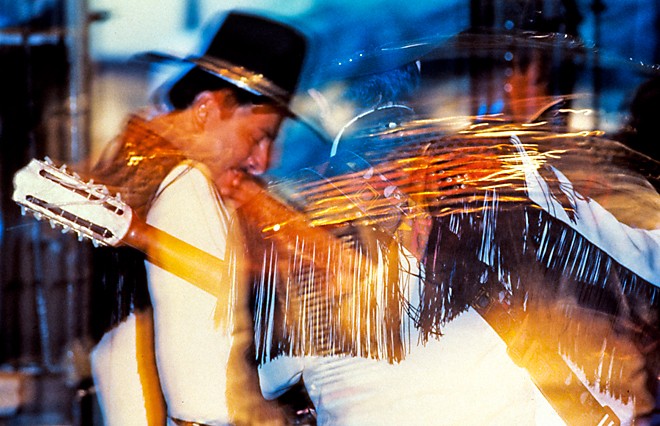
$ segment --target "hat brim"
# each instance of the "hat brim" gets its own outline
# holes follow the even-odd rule
[[[181,57],[171,54],[159,52],[144,52],[136,56],[137,59],[153,63],[188,64],[198,68],[205,72],[256,96],[260,96],[267,97],[278,105],[283,107],[289,110],[289,104],[291,97],[289,93],[272,82],[261,74],[255,73],[243,67],[235,65],[229,62],[206,56],[194,57],[196,56]]]

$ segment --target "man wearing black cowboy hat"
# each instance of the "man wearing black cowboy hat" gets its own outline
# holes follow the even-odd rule
[[[192,67],[161,90],[161,102],[170,109],[157,115],[132,117],[117,142],[93,171],[96,179],[119,190],[124,200],[148,223],[222,260],[225,256],[230,217],[242,199],[232,191],[232,199],[222,196],[239,175],[242,179],[263,173],[268,165],[271,145],[284,118],[290,114],[288,104],[296,87],[305,56],[306,40],[299,32],[286,25],[251,14],[232,12],[216,28],[202,55],[182,58],[161,54],[148,54],[153,60],[184,62]],[[164,420],[158,387],[162,388],[168,424],[280,424],[282,420],[280,410],[262,400],[257,383],[250,381],[255,371],[240,372],[241,363],[228,365],[231,344],[249,345],[253,338],[252,327],[234,328],[232,336],[224,315],[230,295],[229,282],[212,282],[192,283],[175,275],[169,265],[155,265],[146,261],[149,294],[153,307],[153,326],[158,378],[149,373],[149,354],[141,331],[150,319],[130,310],[137,304],[131,292],[118,286],[119,317],[92,352],[93,374],[106,424],[162,424]],[[227,375],[244,378],[240,395],[227,390]],[[139,250],[147,252],[156,241],[143,240],[145,247],[131,241]],[[129,281],[120,276],[116,281],[123,283]]]

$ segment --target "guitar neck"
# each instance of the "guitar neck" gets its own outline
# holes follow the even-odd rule
[[[68,171],[65,165],[58,167],[47,157],[44,161],[34,159],[15,174],[13,200],[21,206],[22,212],[32,212],[38,220],[49,220],[53,227],[59,224],[64,232],[74,231],[81,242],[85,238],[92,240],[95,246],[102,245],[114,246],[124,244],[131,246],[146,254],[148,261],[182,278],[201,289],[213,295],[220,296],[226,274],[225,264],[222,260],[167,233],[149,225],[135,215],[130,207],[117,196],[112,196],[107,188],[92,181],[85,182],[76,174]]]
[[[221,290],[225,287],[222,282],[227,278],[225,261],[218,258],[161,230],[150,225],[134,216],[128,231],[123,239],[124,243],[144,253],[148,261],[164,269],[185,280],[206,292],[218,297],[226,293]]]

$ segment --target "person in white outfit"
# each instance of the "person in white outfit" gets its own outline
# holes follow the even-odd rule
[[[425,229],[424,242],[407,247],[402,237],[394,250],[398,254],[396,291],[400,296],[398,323],[406,340],[400,356],[388,359],[385,354],[356,356],[355,347],[329,354],[314,353],[314,348],[292,348],[292,326],[278,344],[265,340],[259,373],[264,396],[273,399],[302,378],[314,403],[319,424],[457,424],[565,424],[561,417],[537,388],[539,379],[521,365],[535,369],[523,356],[539,357],[534,347],[537,338],[542,356],[556,352],[555,340],[574,335],[565,328],[565,336],[559,336],[567,320],[591,328],[596,337],[592,342],[583,331],[582,356],[593,357],[594,342],[603,342],[601,358],[597,361],[600,390],[591,379],[579,376],[595,373],[570,364],[569,354],[580,351],[562,347],[566,359],[556,356],[586,384],[565,383],[550,372],[541,390],[564,389],[563,393],[585,397],[583,391],[593,395],[608,416],[613,406],[622,424],[629,424],[647,414],[653,405],[645,388],[642,355],[630,342],[631,336],[611,326],[613,318],[626,321],[628,314],[622,312],[608,317],[597,315],[602,306],[584,308],[572,298],[542,301],[543,290],[550,296],[558,285],[574,285],[573,294],[583,285],[595,287],[617,274],[622,291],[630,279],[648,281],[650,291],[659,286],[658,278],[660,251],[656,206],[660,198],[654,191],[647,205],[637,204],[646,214],[646,226],[632,227],[614,217],[602,205],[575,190],[566,176],[552,166],[547,166],[571,205],[561,204],[516,136],[512,138],[508,151],[521,164],[524,177],[511,187],[528,196],[526,200],[516,196],[517,206],[506,205],[505,195],[488,192],[478,207],[472,204],[479,197],[461,199],[452,214],[439,215],[432,229]],[[316,205],[330,223],[365,222],[364,217],[350,215],[358,194],[377,194],[377,169],[352,152],[347,161],[354,168],[336,179],[318,172],[316,186],[308,183],[301,185],[312,208]],[[529,335],[522,355],[511,357],[516,348],[509,348],[495,330],[474,307],[480,288],[493,279],[501,285],[503,298],[530,295],[529,304],[545,309],[528,313],[524,298],[519,323],[521,330],[539,332],[534,327],[547,327],[547,335]],[[265,285],[277,288],[273,281],[302,279],[302,285],[313,289],[313,281],[324,274],[316,273],[312,278],[290,261],[278,274],[259,272],[260,306],[269,317],[263,320],[262,330],[278,329],[270,294]],[[440,162],[446,152],[432,146],[416,149],[412,141],[408,152]],[[384,142],[367,136],[352,145],[378,157],[392,158],[373,148]],[[383,280],[373,276],[371,280],[360,281],[358,285],[370,286],[373,294],[388,293]],[[558,320],[556,324],[540,322],[531,327],[522,319],[546,314]],[[578,420],[584,407],[579,402],[561,413]],[[435,181],[428,176],[418,176],[428,194],[433,194]],[[360,253],[355,255],[384,268],[387,263]],[[600,264],[613,266],[605,273],[587,269]],[[488,177],[484,163],[476,163],[474,170]],[[324,172],[341,168],[333,163],[317,168]],[[301,253],[305,238],[301,231],[296,247]],[[337,299],[321,300],[318,305],[335,306]],[[554,258],[561,259],[553,268],[541,264]],[[408,172],[416,167],[403,153]],[[550,239],[544,229],[559,236],[559,242]],[[296,308],[287,297],[285,304],[289,310]],[[466,156],[465,170],[470,170],[471,158]],[[384,176],[380,183],[386,188],[391,185]],[[388,171],[395,175],[400,171],[394,166]],[[330,185],[340,189],[323,193]],[[291,291],[296,287],[287,282],[284,287]],[[495,146],[494,141],[486,141],[489,150]],[[329,333],[330,339],[340,340],[337,334]],[[324,197],[334,201],[323,205]],[[508,207],[515,212],[508,218]],[[502,203],[502,213],[495,213]],[[360,185],[361,178],[370,183]]]
[[[220,192],[239,175],[259,176],[268,168],[271,146],[285,117],[291,116],[287,106],[295,89],[305,56],[306,40],[300,32],[285,24],[250,13],[231,12],[208,25],[212,35],[201,55],[184,58],[152,53],[150,59],[180,62],[189,68],[159,91],[169,109],[163,112],[138,115],[131,119],[122,135],[94,170],[96,180],[117,188],[125,200],[148,225],[140,227],[125,241],[147,254],[146,268],[149,294],[153,308],[153,355],[149,350],[150,324],[148,312],[133,313],[105,334],[92,353],[93,377],[106,425],[168,424],[173,425],[284,424],[283,410],[261,398],[254,368],[248,356],[252,342],[251,327],[235,320],[232,327],[227,319],[230,289],[227,277],[223,272],[231,216],[240,197],[227,198]],[[153,260],[156,246],[165,242],[155,234],[140,233],[154,228],[189,245],[173,257],[183,259],[200,251],[211,262],[195,262],[191,276],[174,266],[178,259],[162,262]],[[240,346],[239,355],[230,361],[231,345]],[[147,368],[155,357],[157,376]]]
[[[522,188],[529,199],[496,213],[498,196],[484,200],[483,215],[472,217],[457,207],[455,214],[439,219],[426,234],[428,245],[420,257],[403,244],[396,245],[398,275],[396,289],[401,304],[397,320],[405,340],[400,357],[388,360],[386,356],[357,355],[353,349],[328,355],[292,348],[280,343],[281,352],[264,352],[260,373],[262,391],[267,398],[274,398],[302,377],[316,408],[318,424],[565,424],[557,411],[571,419],[592,417],[579,402],[547,399],[538,390],[564,389],[563,393],[597,401],[605,415],[615,414],[624,425],[639,421],[653,409],[653,394],[646,388],[645,349],[636,346],[637,332],[625,327],[641,313],[641,324],[653,318],[658,302],[636,298],[647,291],[657,295],[660,249],[660,237],[657,226],[657,193],[635,207],[647,212],[644,226],[632,226],[621,221],[593,199],[580,194],[562,172],[549,164],[547,168],[554,174],[543,177],[516,136],[509,147],[522,165]],[[481,289],[494,278],[501,284],[500,298],[515,306],[515,298],[525,296],[514,324],[521,329],[524,351],[516,355],[516,346],[510,348],[473,305]],[[547,356],[562,362],[582,384],[565,382],[548,366],[544,384],[535,365]],[[354,199],[315,195],[311,185],[302,185],[317,204],[325,197],[332,199],[335,212],[346,215]],[[350,189],[363,188],[355,179],[368,179],[375,184],[378,167],[367,167],[360,173],[350,173]],[[368,280],[356,281],[358,286],[369,286],[371,294],[387,294],[387,284],[375,274]],[[614,313],[608,304],[611,291],[621,292],[620,301],[635,301],[639,304]],[[379,265],[376,269],[386,276],[387,262],[370,258],[362,251],[354,255]],[[348,179],[319,181],[317,188],[348,185]],[[562,204],[551,188],[553,180],[571,204]],[[299,271],[291,261],[280,275],[293,274],[297,280]],[[274,288],[275,275],[261,274],[260,279]],[[261,329],[277,329],[276,321],[265,319]],[[337,299],[317,303],[332,308]],[[272,316],[272,309],[267,303],[259,303]],[[326,215],[329,223],[338,216]],[[323,276],[317,272],[311,281]],[[284,288],[296,289],[288,282]]]
[[[419,325],[419,311],[425,280],[424,252],[430,229],[421,230],[425,234],[408,246],[401,244],[404,225],[399,216],[383,238],[387,242],[395,233],[397,243],[389,246],[390,256],[378,251],[353,253],[356,257],[377,265],[364,279],[355,279],[356,285],[368,286],[370,294],[388,294],[387,270],[396,267],[394,290],[399,295],[394,308],[398,315],[396,329],[382,332],[387,335],[401,335],[401,342],[396,339],[382,346],[397,347],[392,351],[378,348],[360,357],[355,354],[364,348],[335,349],[331,355],[321,353],[312,343],[304,348],[296,341],[294,327],[288,327],[280,353],[271,342],[264,344],[259,372],[262,391],[266,398],[273,400],[302,378],[316,411],[318,425],[365,425],[444,424],[448,425],[507,424],[534,424],[538,417],[550,418],[546,424],[561,424],[556,414],[549,410],[524,369],[516,365],[507,354],[506,344],[472,308],[445,325],[439,338],[425,336]],[[345,104],[334,98],[330,111],[341,110],[344,104],[358,117],[342,128],[332,147],[330,163],[318,168],[328,173],[338,173],[337,186],[344,185],[346,193],[330,198],[341,216],[341,206],[350,205],[357,193],[377,191],[369,171],[375,168],[366,161],[372,153],[376,160],[393,155],[382,141],[357,138],[357,144],[351,142],[351,134],[359,134],[364,125],[377,133],[383,124],[398,123],[412,116],[412,110],[404,100],[416,86],[419,72],[417,64],[412,63],[378,74],[367,74],[343,84]],[[268,302],[269,296],[276,299],[286,292],[272,282],[280,278],[258,270],[256,287],[261,298],[257,310],[273,311]],[[285,264],[280,273],[283,281],[297,280],[303,267],[296,269],[295,260]],[[300,242],[296,247],[315,243],[305,230],[288,238]],[[259,330],[278,330],[283,325],[273,318],[264,320]],[[380,297],[374,305],[364,309],[386,311],[387,301]],[[286,303],[289,315],[297,319],[295,303]],[[264,282],[279,291],[280,296],[274,295],[264,288]],[[314,92],[315,99],[323,106],[323,92]],[[303,185],[307,193],[314,197],[314,185]],[[377,321],[386,322],[387,314],[376,315]],[[342,167],[351,176],[341,180]],[[356,227],[371,228],[358,219]],[[333,330],[330,339],[342,340]],[[304,255],[292,256],[303,264]],[[255,250],[259,264],[261,248]],[[347,297],[353,300],[362,298],[352,294]],[[287,290],[293,292],[296,285],[306,285],[300,282]],[[417,225],[423,228],[426,216]],[[288,255],[278,251],[279,259]],[[286,233],[284,225],[277,233]],[[350,253],[342,261],[349,263]],[[330,220],[338,219],[328,212]],[[346,152],[352,146],[356,151]]]

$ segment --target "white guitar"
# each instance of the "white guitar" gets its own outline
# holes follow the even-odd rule
[[[77,235],[79,240],[90,239],[95,246],[105,245],[110,246],[129,245],[145,253],[149,261],[175,274],[208,292],[218,295],[218,285],[225,276],[226,265],[222,260],[203,251],[148,224],[137,217],[119,195],[112,196],[107,188],[92,181],[84,182],[76,173],[69,173],[65,165],[58,167],[47,157],[44,161],[34,159],[14,175],[14,185],[13,200],[20,205],[23,214],[29,211],[39,220],[49,220],[52,227],[61,226],[64,232],[74,231]]]

